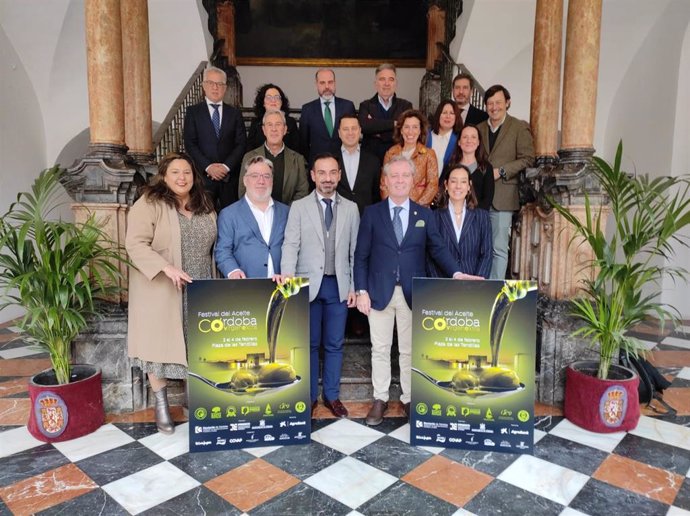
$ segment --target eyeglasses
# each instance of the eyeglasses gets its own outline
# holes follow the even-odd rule
[[[263,124],[264,126],[270,129],[275,128],[280,128],[284,127],[285,124],[282,122],[278,122],[274,123],[269,123]]]
[[[265,181],[269,181],[273,178],[272,174],[261,174],[253,173],[251,174],[246,174],[245,178],[246,177],[254,181],[259,179],[260,178],[264,180]]]
[[[266,95],[265,98],[265,100],[270,101],[279,101],[283,98],[279,95]]]
[[[223,88],[227,86],[228,85],[224,82],[216,82],[208,80],[203,81],[203,83],[208,86],[211,87]]]

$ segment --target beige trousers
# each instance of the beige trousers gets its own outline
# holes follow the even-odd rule
[[[389,401],[389,390],[391,379],[391,365],[390,358],[393,336],[393,326],[397,324],[399,355],[400,379],[402,389],[401,402],[406,403],[410,402],[411,378],[411,347],[412,325],[412,313],[407,304],[400,286],[396,286],[391,300],[384,310],[379,311],[371,309],[369,316],[370,333],[372,345],[372,381],[374,392],[374,399]]]

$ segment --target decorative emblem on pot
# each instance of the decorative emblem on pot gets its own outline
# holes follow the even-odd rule
[[[40,432],[48,438],[53,438],[57,437],[63,433],[67,426],[69,418],[68,410],[66,405],[62,398],[54,392],[47,391],[39,394],[34,403],[34,409]]]
[[[606,427],[617,427],[621,425],[625,417],[628,401],[628,396],[626,391],[621,385],[615,385],[608,388],[601,396],[599,406],[599,412],[601,420]]]

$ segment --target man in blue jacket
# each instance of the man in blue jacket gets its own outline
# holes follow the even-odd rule
[[[257,278],[270,278],[280,273],[281,251],[289,208],[285,205],[272,199],[271,194],[273,183],[273,167],[271,161],[262,156],[254,156],[247,164],[243,180],[247,193],[238,201],[222,210],[218,218],[218,238],[215,248],[215,258],[217,266],[225,278],[232,279]]]
[[[383,167],[384,180],[390,196],[386,199],[365,209],[360,225],[354,259],[354,279],[358,310],[369,317],[372,348],[372,382],[374,390],[374,402],[365,422],[371,426],[380,424],[388,407],[389,389],[391,378],[390,353],[393,336],[393,325],[396,324],[399,350],[400,380],[402,391],[401,400],[408,418],[410,407],[412,315],[411,309],[412,281],[413,277],[425,277],[426,252],[432,256],[449,278],[462,279],[469,277],[459,272],[459,268],[442,239],[431,210],[409,200],[409,193],[413,185],[414,163],[403,156],[397,156]]]

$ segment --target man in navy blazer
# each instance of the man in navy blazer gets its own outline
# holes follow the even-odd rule
[[[358,310],[369,317],[372,352],[372,382],[374,389],[374,403],[366,418],[367,424],[373,426],[380,424],[388,407],[389,389],[391,379],[390,352],[392,344],[394,321],[397,327],[401,386],[402,390],[401,401],[409,418],[411,375],[411,346],[412,324],[411,302],[413,277],[426,277],[426,252],[430,254],[448,277],[463,279],[464,275],[446,247],[436,225],[435,218],[430,210],[410,200],[408,196],[413,185],[414,163],[403,156],[397,156],[383,167],[384,180],[389,192],[389,198],[366,208],[360,224],[354,260],[354,278]]]
[[[488,118],[488,113],[473,106],[470,102],[474,88],[474,80],[471,75],[464,73],[460,73],[453,78],[452,86],[453,98],[461,114],[463,125],[477,125]]]
[[[270,278],[280,273],[281,251],[289,209],[286,205],[271,199],[271,193],[273,184],[272,163],[262,156],[255,156],[248,164],[243,179],[246,189],[246,195],[236,202],[222,210],[218,218],[218,238],[215,248],[215,258],[217,266],[225,278],[232,279],[257,278]]]
[[[217,212],[237,200],[240,165],[245,149],[246,137],[244,125],[240,111],[223,102],[227,86],[226,72],[218,68],[210,67],[204,70],[203,86],[205,101],[187,108],[184,125],[184,142],[185,150],[191,157],[205,180],[205,188],[211,197]]]
[[[336,83],[335,74],[332,69],[319,69],[316,73],[316,85],[319,98],[303,105],[300,118],[300,148],[310,168],[316,155],[327,153],[337,155],[340,149],[341,142],[337,131],[340,119],[345,114],[355,114],[355,108],[352,101],[336,97]]]

